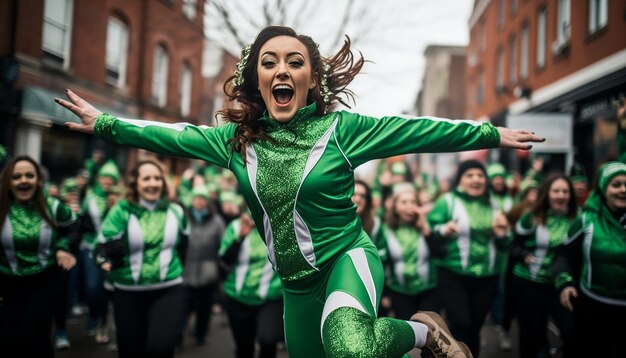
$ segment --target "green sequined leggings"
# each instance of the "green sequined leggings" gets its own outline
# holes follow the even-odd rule
[[[295,282],[283,282],[285,308],[284,317],[287,348],[290,358],[357,357],[401,357],[415,346],[415,334],[406,321],[389,318],[376,318],[384,280],[383,268],[375,246],[368,246],[361,248],[355,248],[343,254],[331,267],[305,279]]]

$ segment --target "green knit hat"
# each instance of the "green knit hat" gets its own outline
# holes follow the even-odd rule
[[[502,164],[498,163],[491,163],[487,168],[487,173],[488,177],[490,180],[494,178],[499,176],[505,178],[507,173],[505,168]]]
[[[581,182],[588,183],[586,172],[584,167],[579,163],[575,163],[572,168],[570,174],[570,178],[573,184],[574,183]]]
[[[206,186],[201,185],[199,186],[194,187],[192,191],[193,197],[199,196],[205,198],[206,200],[210,200],[209,193],[209,191]]]
[[[243,198],[239,195],[231,191],[225,191],[220,194],[220,201],[223,202],[229,202],[239,206],[243,203]]]
[[[80,192],[80,189],[78,185],[77,180],[73,177],[71,177],[64,180],[61,185],[60,190],[62,196],[66,196],[68,193],[73,192]]]
[[[407,169],[405,164],[401,162],[396,162],[394,163],[393,163],[390,169],[391,173],[395,175],[406,175]]]
[[[607,187],[609,183],[615,176],[620,175],[626,175],[626,164],[621,162],[614,161],[612,162],[607,162],[599,168],[598,182],[599,186],[603,194],[605,192]]]
[[[108,176],[112,178],[117,182],[119,180],[120,174],[119,170],[115,162],[111,160],[106,161],[99,170],[97,175],[100,176]]]

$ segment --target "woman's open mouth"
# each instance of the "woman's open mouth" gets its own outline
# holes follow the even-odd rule
[[[291,101],[293,97],[294,93],[293,89],[289,86],[284,84],[279,84],[272,89],[272,94],[277,104],[282,107],[287,106]]]

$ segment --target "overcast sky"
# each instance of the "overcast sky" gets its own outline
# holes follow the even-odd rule
[[[378,116],[399,114],[411,110],[423,77],[424,49],[430,44],[451,45],[467,45],[469,37],[468,22],[474,0],[356,0],[354,8],[359,10],[365,3],[370,14],[358,17],[360,21],[351,20],[345,32],[353,38],[360,38],[352,49],[362,52],[365,58],[373,62],[365,65],[362,72],[349,87],[357,94],[356,105],[350,110],[367,115]],[[309,35],[320,44],[321,55],[328,55],[338,48],[330,49],[343,18],[342,12],[347,0],[292,0],[287,2],[291,9],[302,9],[301,1],[318,7],[310,18],[298,22],[297,31]],[[258,30],[257,28],[242,25],[251,22],[249,18],[255,18],[262,22],[260,10],[249,10],[262,3],[261,0],[248,0],[240,11],[232,11],[235,15],[247,11],[248,20],[237,19],[236,23],[243,28],[243,40],[251,43]],[[211,29],[219,21],[209,21],[206,30],[214,34],[219,30]],[[295,26],[289,23],[289,19],[297,16],[292,13],[287,16],[286,25]],[[224,3],[230,6],[237,1],[228,0]],[[364,33],[363,26],[372,30]],[[230,44],[230,52],[236,52]]]

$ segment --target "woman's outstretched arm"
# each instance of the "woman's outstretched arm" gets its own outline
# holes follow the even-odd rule
[[[69,100],[55,99],[57,103],[69,110],[81,119],[81,123],[67,122],[66,126],[73,130],[96,135],[104,139],[115,143],[144,149],[158,153],[168,155],[201,159],[222,167],[227,167],[231,152],[227,143],[234,133],[236,128],[232,123],[215,128],[206,126],[198,126],[188,123],[167,123],[152,121],[117,118],[102,112],[70,90],[65,90]]]

